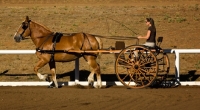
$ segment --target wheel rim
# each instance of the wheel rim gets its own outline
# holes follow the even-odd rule
[[[129,88],[141,88],[149,86],[154,80],[156,78],[158,70],[158,66],[156,58],[152,52],[146,48],[142,46],[129,46],[120,52],[116,60],[115,65],[115,71],[118,78],[121,83]]]

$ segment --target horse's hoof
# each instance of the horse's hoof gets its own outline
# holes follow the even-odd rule
[[[61,85],[59,86],[58,87],[58,88],[62,88],[64,86]]]
[[[91,84],[89,83],[94,83],[94,79],[93,78],[89,78],[88,76],[88,83]]]
[[[88,84],[89,86],[93,86],[94,84],[94,82],[89,82]]]
[[[55,86],[50,86],[52,85],[48,86],[48,88],[55,88]]]
[[[100,89],[102,87],[99,85],[94,85],[94,88]]]
[[[57,87],[56,87],[54,82],[53,82],[47,87],[50,88],[59,88]]]
[[[62,88],[62,86],[57,86],[59,87],[51,86],[51,85],[47,87],[49,88]]]

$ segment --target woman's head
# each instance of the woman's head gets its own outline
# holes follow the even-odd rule
[[[146,23],[148,23],[152,26],[156,26],[154,24],[154,20],[151,18],[146,18]]]

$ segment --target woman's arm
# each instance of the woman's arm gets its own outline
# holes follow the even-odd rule
[[[149,30],[148,29],[146,36],[138,36],[139,40],[140,38],[147,39],[151,36],[150,35],[151,31]]]

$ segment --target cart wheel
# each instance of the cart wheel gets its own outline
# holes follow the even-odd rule
[[[148,49],[143,46],[137,46],[133,45],[127,47],[120,52],[116,60],[115,65],[115,71],[118,78],[121,83],[129,88],[143,88],[148,86],[152,84],[154,81],[157,75],[158,71],[158,65],[157,60],[154,54]]]
[[[170,65],[169,58],[167,54],[165,53],[160,53],[160,55],[156,56],[159,67],[158,74],[167,75],[169,73]]]
[[[154,83],[155,85],[153,86],[164,87],[169,87],[172,85],[166,80],[168,80],[168,76],[170,68],[170,64],[168,55],[165,53],[160,53],[160,54],[156,56],[159,67],[157,78],[157,79],[156,83]]]

